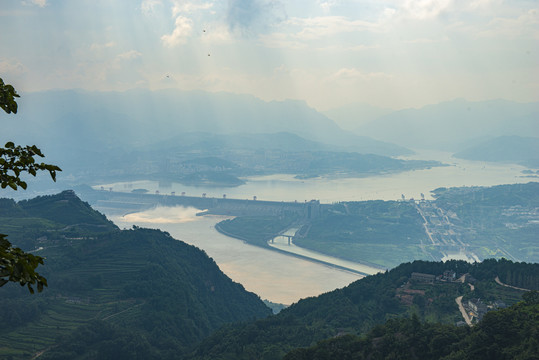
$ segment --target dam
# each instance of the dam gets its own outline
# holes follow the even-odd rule
[[[96,190],[85,186],[74,190],[87,202],[102,209],[108,209],[126,213],[142,211],[158,206],[176,206],[193,207],[201,210],[200,215],[253,216],[284,216],[292,214],[301,216],[305,219],[314,219],[319,217],[331,206],[327,204],[322,204],[317,200],[303,202],[267,201],[254,198],[252,200],[244,199],[205,197],[199,197],[170,194],[148,194],[120,192],[104,190]]]

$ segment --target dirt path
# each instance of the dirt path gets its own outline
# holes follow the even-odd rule
[[[462,300],[463,296],[460,296],[455,299],[455,300],[464,319],[467,325],[472,326],[473,326],[472,322],[462,304]]]
[[[495,280],[497,284],[514,289],[522,291],[532,291],[529,289],[521,288],[517,287],[502,283],[499,278],[500,277],[496,276]]]

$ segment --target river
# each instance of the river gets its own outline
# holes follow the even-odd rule
[[[228,218],[221,216],[195,216],[199,210],[192,208],[177,207],[173,208],[161,207],[139,213],[130,214],[125,216],[106,213],[106,209],[96,209],[102,211],[121,228],[129,228],[133,225],[152,228],[158,228],[169,233],[175,238],[203,249],[208,255],[214,259],[222,271],[235,281],[240,283],[249,291],[254,292],[264,299],[279,303],[290,304],[306,297],[313,296],[345,286],[352,282],[361,278],[358,274],[337,269],[247,244],[242,241],[228,237],[217,232],[214,227],[216,223]]]
[[[153,181],[140,181],[98,185],[118,191],[130,191],[137,188],[144,188],[152,192],[169,193],[173,191],[177,194],[184,192],[188,195],[199,196],[204,192],[209,197],[222,197],[246,199],[255,196],[261,200],[287,201],[319,199],[323,203],[357,200],[398,200],[402,196],[419,198],[422,192],[427,200],[431,198],[430,191],[439,187],[464,186],[488,186],[510,183],[523,183],[537,179],[521,177],[524,167],[518,165],[477,162],[451,158],[450,154],[437,152],[421,152],[409,159],[441,160],[449,166],[362,178],[322,178],[299,180],[289,175],[275,175],[247,178],[247,184],[234,188],[189,187],[176,183],[164,185]],[[317,295],[344,286],[362,277],[360,275],[246,244],[241,241],[224,236],[214,229],[214,225],[226,217],[207,216],[201,217],[194,216],[198,210],[190,208],[158,208],[144,212],[123,216],[111,213],[109,208],[101,210],[120,227],[139,226],[157,228],[167,231],[174,237],[203,249],[231,279],[242,284],[248,290],[257,293],[261,298],[280,303],[289,304],[305,297]]]
[[[521,172],[527,168],[519,165],[469,161],[452,158],[450,153],[441,152],[423,151],[404,159],[436,160],[444,163],[448,166],[359,178],[337,178],[325,177],[300,180],[291,175],[281,174],[243,178],[247,183],[236,188],[202,187],[187,186],[177,183],[162,184],[156,181],[141,181],[100,184],[94,187],[129,192],[140,187],[152,192],[158,191],[162,194],[174,192],[178,194],[184,192],[189,196],[202,196],[203,192],[208,197],[222,197],[225,193],[228,198],[251,199],[255,196],[260,200],[281,201],[297,201],[302,202],[316,199],[323,203],[331,203],[340,201],[383,200],[398,200],[403,194],[407,198],[420,198],[420,193],[424,194],[426,199],[432,199],[430,191],[439,187],[478,186],[489,186],[538,180],[523,177]]]

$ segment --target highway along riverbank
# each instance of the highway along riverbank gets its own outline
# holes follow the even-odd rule
[[[306,260],[316,262],[338,269],[355,273],[366,276],[367,275],[372,275],[387,270],[380,267],[375,267],[363,264],[329,256],[310,250],[298,246],[293,243],[293,237],[300,228],[294,227],[287,230],[281,235],[275,237],[268,242],[269,246],[274,249],[287,254],[299,257]]]

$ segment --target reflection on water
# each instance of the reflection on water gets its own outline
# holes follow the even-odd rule
[[[223,272],[235,281],[240,283],[249,291],[255,292],[263,299],[286,304],[290,304],[306,297],[314,296],[345,286],[361,277],[360,275],[335,269],[321,264],[314,263],[246,244],[242,241],[230,238],[219,233],[214,228],[215,223],[228,218],[221,216],[209,216],[197,217],[193,211],[180,207],[169,208],[160,207],[148,211],[128,215],[123,217],[107,213],[106,209],[96,209],[103,212],[121,228],[129,228],[133,225],[152,228],[158,228],[169,233],[175,238],[203,249],[208,255],[214,259]],[[176,220],[172,222],[152,222],[151,218],[160,219],[168,216]]]
[[[179,223],[191,222],[197,220],[196,214],[202,211],[193,207],[185,207],[177,206],[175,207],[158,207],[142,212],[127,214],[122,217],[123,222],[132,224],[143,223],[156,224]]]

